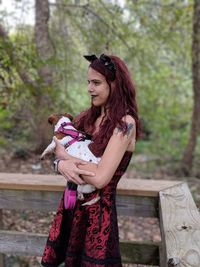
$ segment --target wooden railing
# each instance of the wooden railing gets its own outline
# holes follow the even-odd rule
[[[188,267],[200,267],[200,216],[186,183],[178,181],[138,180],[122,178],[118,186],[117,193],[117,207],[119,215],[129,216],[158,217],[160,222],[161,238],[161,242],[143,241],[142,242],[121,240],[120,244],[123,263],[131,263],[151,265],[165,267],[169,266]],[[3,230],[1,214],[1,209],[29,210],[38,211],[55,211],[62,194],[65,184],[65,180],[62,176],[56,175],[44,175],[0,173],[0,253],[5,254],[15,254],[41,256],[45,245],[47,236],[45,234],[29,233]],[[0,266],[4,266],[3,259],[3,255],[0,258]]]

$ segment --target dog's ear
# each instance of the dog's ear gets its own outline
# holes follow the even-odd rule
[[[72,115],[68,113],[64,113],[63,115],[67,117],[72,121],[73,121],[73,116]]]
[[[48,118],[48,123],[52,125],[55,123],[55,115],[53,114],[49,116],[51,117]]]

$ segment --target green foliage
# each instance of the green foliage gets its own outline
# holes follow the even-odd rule
[[[10,132],[13,126],[14,126],[12,120],[11,121],[9,111],[6,110],[0,107],[0,134],[1,132],[0,139],[0,147],[6,147],[7,143],[8,143],[8,139],[12,139],[11,138]]]
[[[53,106],[47,104],[38,112],[46,116],[52,112],[69,112],[75,115],[88,106],[89,102],[87,95],[87,65],[82,56],[86,54],[112,53],[121,57],[126,61],[137,86],[137,95],[140,114],[150,134],[148,140],[138,141],[137,153],[143,152],[170,156],[174,158],[180,158],[188,138],[193,101],[192,96],[191,65],[192,4],[192,0],[182,1],[161,0],[157,1],[125,1],[123,6],[117,1],[96,0],[86,1],[58,0],[56,5],[51,5],[50,33],[56,54],[49,62],[54,71],[54,83],[52,88],[42,88],[38,91],[24,83],[17,74],[17,66],[13,66],[9,58],[5,55],[2,62],[5,67],[0,73],[6,79],[12,76],[12,91],[7,90],[7,100],[9,97],[9,108],[7,112],[11,115],[18,114],[20,109],[28,118],[24,123],[25,128],[21,132],[21,139],[27,139],[35,121],[39,122],[40,116],[32,122],[33,118],[37,117],[38,109],[37,94],[48,94],[53,101]],[[27,69],[32,80],[38,81],[38,69],[42,63],[38,59],[35,47],[33,28],[29,27],[24,27],[18,29],[10,35],[17,54],[20,59],[19,64]],[[12,69],[12,75],[6,71],[7,66]],[[0,109],[1,117],[5,116]]]

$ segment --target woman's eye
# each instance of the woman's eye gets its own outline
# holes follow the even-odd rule
[[[95,86],[96,85],[99,85],[101,83],[98,81],[94,81]]]

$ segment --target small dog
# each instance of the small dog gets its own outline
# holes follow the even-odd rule
[[[53,114],[48,118],[48,122],[54,126],[54,134],[56,137],[65,148],[67,152],[72,156],[76,157],[85,161],[94,163],[98,164],[101,158],[95,157],[88,147],[92,140],[87,139],[86,135],[79,131],[75,129],[72,123],[73,117],[67,113],[62,114]],[[84,200],[83,193],[90,193],[96,190],[95,186],[88,184],[83,185],[78,185],[77,190],[78,194],[78,198]],[[44,159],[47,154],[53,153],[57,143],[53,140],[44,151],[40,158]],[[98,195],[97,197],[81,205],[90,205],[95,203],[100,199]],[[76,204],[71,202],[67,204],[65,200],[65,208],[71,208]],[[70,187],[68,182],[68,192]],[[66,199],[67,197],[65,193]]]

